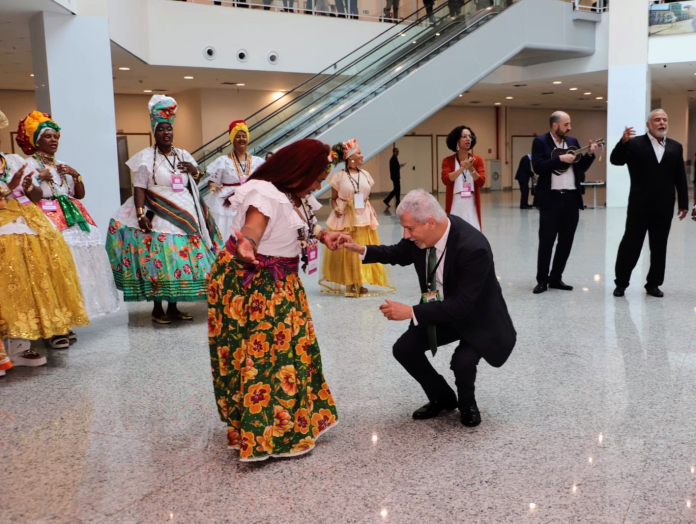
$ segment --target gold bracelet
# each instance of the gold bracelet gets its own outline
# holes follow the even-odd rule
[[[137,207],[136,210],[136,212],[138,216],[146,214],[145,213],[145,211],[143,207]]]

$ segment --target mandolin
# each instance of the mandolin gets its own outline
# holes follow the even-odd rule
[[[578,148],[575,146],[571,146],[565,149],[563,148],[557,148],[553,150],[551,154],[551,158],[555,158],[562,155],[567,154],[573,154],[575,157],[573,163],[577,163],[585,153],[586,155],[589,151],[590,147],[589,145],[582,148]],[[567,171],[570,164],[563,163],[561,169],[560,167],[555,173],[563,173]],[[605,146],[605,139],[601,138],[595,141],[595,145],[600,146]]]

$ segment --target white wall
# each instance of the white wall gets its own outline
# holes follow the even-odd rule
[[[109,23],[111,40],[151,65],[159,65],[304,73],[317,73],[387,29],[389,25],[374,22],[292,14],[252,9],[237,9],[164,0],[109,0]],[[204,58],[203,51],[206,46],[214,46],[219,54],[213,61]],[[236,60],[236,52],[242,48],[248,50],[249,60],[243,63]],[[267,56],[271,50],[278,52],[279,60],[275,66],[268,63]]]

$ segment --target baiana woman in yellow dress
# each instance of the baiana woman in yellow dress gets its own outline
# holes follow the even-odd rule
[[[356,140],[352,139],[347,142],[334,145],[332,149],[335,157],[335,163],[345,162],[345,169],[333,173],[328,180],[332,188],[331,205],[333,210],[326,222],[331,231],[341,231],[347,233],[360,245],[379,245],[380,241],[377,229],[379,225],[375,212],[369,201],[371,191],[374,181],[368,172],[361,169],[364,159]],[[323,253],[322,276],[320,283],[324,292],[356,297],[381,295],[396,291],[390,269],[380,264],[363,265],[358,255],[345,250],[331,251],[324,249]]]

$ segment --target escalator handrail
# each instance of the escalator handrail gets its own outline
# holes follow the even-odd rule
[[[386,30],[327,67],[291,90],[285,93],[280,97],[257,111],[246,119],[250,120],[286,96],[298,90],[315,79],[323,75],[341,61],[384,36],[385,34],[398,28],[397,34],[393,38],[398,38],[398,32],[407,30],[415,25],[419,25],[430,15],[426,14],[412,22],[405,28],[399,26],[402,24],[394,24]],[[268,119],[273,117],[289,105],[293,103],[298,102],[320,87],[328,82],[334,77],[339,75],[359,61],[377,51],[379,47],[371,49],[363,55],[356,58],[350,63],[338,71],[333,73],[311,89],[302,93],[301,95],[294,99],[261,120],[254,125],[261,125]],[[194,151],[190,154],[194,155],[225,135],[226,131],[210,140]],[[434,9],[433,13],[443,8],[449,4],[449,0]],[[407,18],[417,14],[425,9],[425,6],[420,8]],[[465,0],[464,5],[475,0]]]

